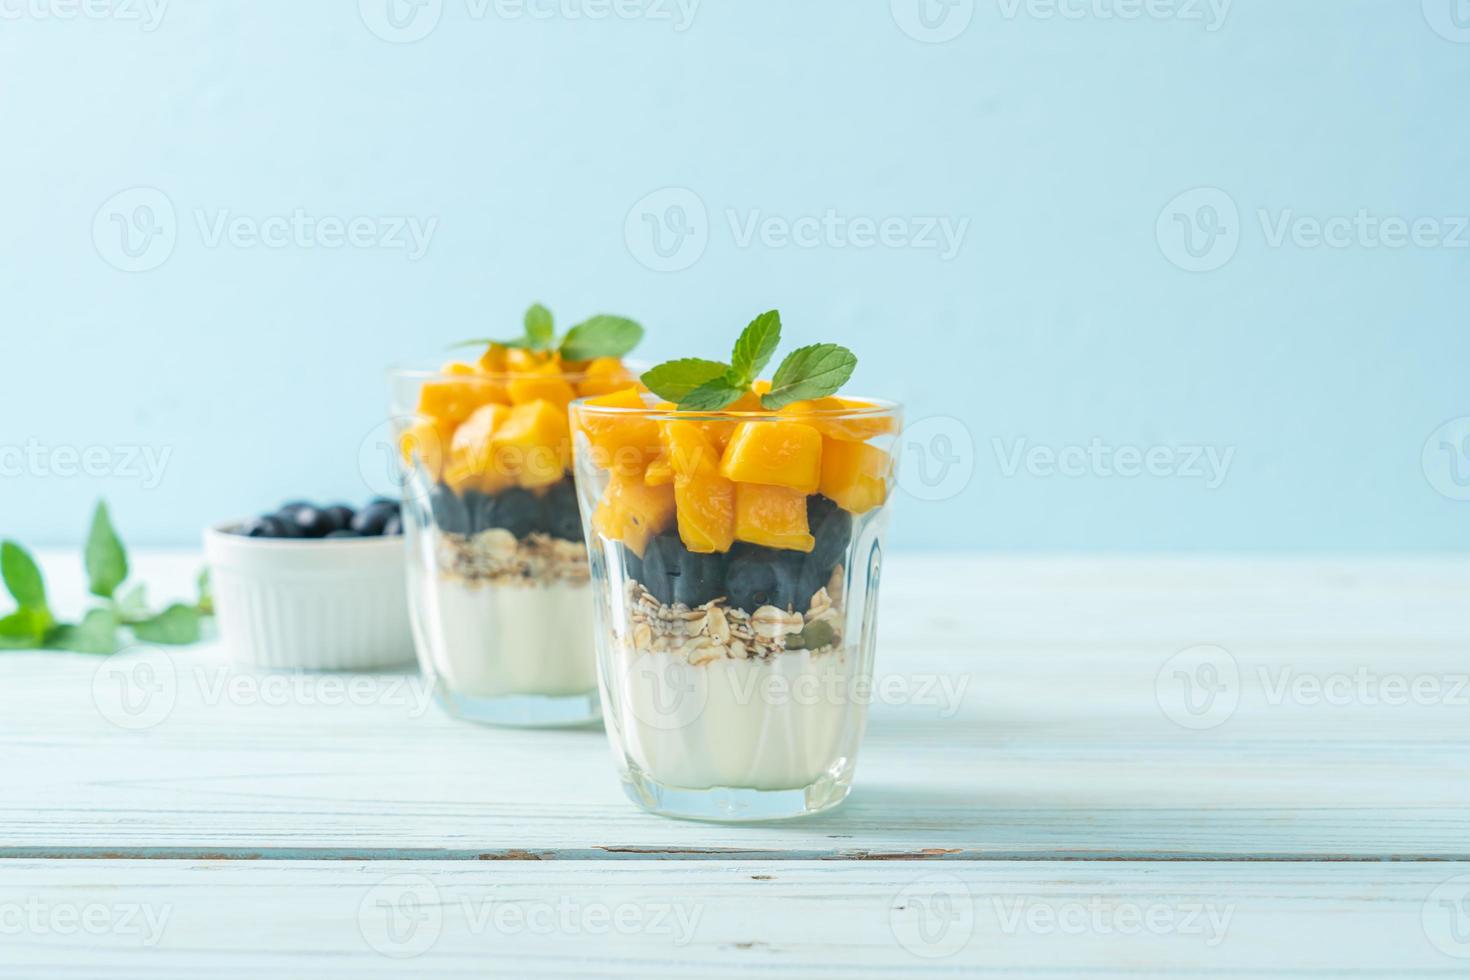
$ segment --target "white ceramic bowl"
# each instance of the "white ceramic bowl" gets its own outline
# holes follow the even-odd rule
[[[329,670],[372,669],[408,665],[415,659],[408,607],[405,546],[403,537],[322,539],[261,539],[232,533],[242,522],[228,522],[204,531],[205,554],[210,568],[217,624],[222,642],[232,661],[257,667]]]

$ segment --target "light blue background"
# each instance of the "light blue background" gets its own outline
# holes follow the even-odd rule
[[[447,0],[435,29],[417,43],[389,43],[370,31],[356,0],[172,0],[154,31],[121,19],[57,19],[58,0],[5,0],[0,29],[0,224],[4,338],[0,446],[150,448],[171,453],[158,487],[125,473],[96,478],[25,473],[0,478],[0,534],[42,544],[77,540],[94,497],[105,493],[129,543],[193,543],[205,522],[257,511],[290,496],[365,498],[358,448],[385,412],[384,365],[437,354],[450,340],[512,330],[527,302],[543,299],[566,322],[604,309],[637,316],[651,329],[644,356],[719,355],[754,312],[780,307],[791,343],[841,339],[863,358],[852,390],[904,399],[912,417],[973,439],[973,478],[940,502],[901,496],[891,539],[900,547],[1143,551],[1442,550],[1470,546],[1470,504],[1440,493],[1451,459],[1421,456],[1437,426],[1470,413],[1469,249],[1269,246],[1256,212],[1446,218],[1470,213],[1470,33],[1429,26],[1457,0],[1359,0],[1235,0],[1219,29],[1178,18],[1100,19],[1116,0],[1071,0],[1079,20],[997,0],[976,0],[970,24],[948,43],[924,43],[903,32],[887,0],[703,0],[686,31],[667,20],[510,16]],[[428,254],[414,262],[401,250],[207,246],[195,214],[286,215],[299,206],[316,215],[437,218]],[[726,211],[795,219],[833,209],[844,216],[969,219],[960,253],[947,261],[930,248],[738,245]],[[1232,468],[1216,490],[1191,477],[1007,474],[994,445],[1084,446],[1096,437],[1108,446],[1233,446]],[[92,220],[114,193],[142,185],[164,191],[177,212],[177,245],[160,267],[130,274],[107,264]],[[636,202],[666,186],[692,189],[709,213],[708,248],[686,270],[652,272],[624,224]],[[1240,209],[1235,256],[1215,272],[1184,272],[1155,223],[1174,196],[1196,187],[1221,188]]]

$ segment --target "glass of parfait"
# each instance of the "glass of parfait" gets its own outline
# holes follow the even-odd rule
[[[830,396],[762,411],[757,389],[719,412],[681,411],[634,387],[572,403],[577,489],[585,513],[596,607],[599,678],[605,724],[627,794],[640,806],[663,815],[712,820],[762,820],[816,813],[839,804],[850,791],[871,688],[882,543],[901,416],[895,403]]]
[[[492,346],[476,363],[450,363],[435,371],[402,370],[391,373],[393,412],[403,467],[404,518],[411,618],[419,663],[441,705],[454,716],[476,722],[522,726],[571,725],[595,720],[599,716],[592,623],[593,605],[585,540],[570,470],[572,453],[567,408],[572,399],[627,388],[636,377],[617,357],[567,362],[556,352]]]

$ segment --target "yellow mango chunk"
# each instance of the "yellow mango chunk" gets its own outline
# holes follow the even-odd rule
[[[827,439],[822,451],[820,492],[854,515],[864,513],[882,504],[886,499],[892,459],[886,452],[866,444],[836,439]]]
[[[535,351],[522,348],[507,348],[505,355],[505,369],[512,373],[537,373],[549,365],[554,365],[560,373],[560,355],[553,351]]]
[[[649,464],[644,474],[644,481],[647,486],[654,486],[671,485],[675,478],[674,470],[666,456],[660,455]]]
[[[809,533],[806,494],[783,487],[746,483],[736,484],[736,510],[735,537],[739,540],[774,548],[811,552],[815,545],[815,538]]]
[[[670,419],[659,423],[664,454],[676,475],[686,477],[717,472],[721,461],[722,453],[712,440],[708,427],[708,423],[678,419]]]
[[[405,466],[413,466],[415,458],[435,480],[440,477],[445,460],[448,456],[453,435],[456,429],[456,423],[438,419],[425,417],[417,420],[399,436],[399,449]]]
[[[510,485],[514,481],[495,465],[493,435],[507,422],[512,410],[505,405],[490,403],[477,409],[457,427],[451,440],[449,460],[444,474],[446,483],[460,493],[469,488],[493,493]]]
[[[644,415],[631,413],[615,413],[577,412],[578,424],[593,449],[593,461],[596,466],[629,475],[640,474],[662,451],[658,422]],[[639,388],[627,387],[616,392],[588,399],[587,405],[613,408],[646,409]]]
[[[823,441],[821,434],[809,425],[783,421],[744,421],[737,426],[723,455],[720,471],[726,478],[741,483],[756,483],[786,487],[807,494],[815,492],[820,482]]]
[[[547,486],[561,480],[570,461],[570,430],[564,409],[545,399],[514,406],[492,437],[493,462],[496,473],[513,477],[515,483],[527,488]]]
[[[592,523],[594,530],[608,540],[619,541],[641,557],[644,553],[649,539],[667,529],[675,516],[675,492],[671,485],[648,487],[641,478],[614,472],[594,513]]]
[[[513,375],[506,385],[506,391],[512,404],[521,405],[536,401],[548,401],[564,411],[569,403],[577,397],[575,390],[563,375],[559,364],[549,362],[536,370]]]
[[[896,431],[897,419],[891,414],[875,414],[846,417],[827,417],[828,413],[849,413],[877,409],[873,403],[831,396],[791,403],[780,410],[781,414],[806,417],[801,420],[815,428],[825,436],[844,441],[865,442],[877,436]]]
[[[476,408],[492,399],[493,392],[476,369],[468,364],[453,362],[444,366],[441,373],[450,377],[428,381],[421,385],[417,413],[457,424],[470,415]]]
[[[700,422],[713,444],[720,453],[724,452],[739,422],[735,420],[719,419],[711,419]],[[729,412],[754,413],[763,411],[760,404],[759,392],[747,391],[736,401],[722,411]]]
[[[576,385],[579,397],[594,397],[614,393],[632,386],[637,387],[637,382],[618,358],[602,357],[591,360],[584,369],[582,378]]]
[[[728,551],[733,544],[735,535],[735,508],[736,488],[733,482],[710,470],[689,477],[676,476],[674,486],[679,534],[686,548],[691,552],[708,554]]]

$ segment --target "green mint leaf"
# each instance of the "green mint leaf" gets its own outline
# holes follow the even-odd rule
[[[701,386],[717,379],[722,379],[730,369],[728,365],[718,362],[696,358],[686,358],[663,363],[644,373],[640,381],[655,394],[666,401],[679,404],[693,391]]]
[[[9,649],[35,649],[41,646],[47,631],[51,628],[52,620],[50,613],[43,609],[33,608],[22,608],[0,619],[0,648]]]
[[[747,390],[747,386],[734,384],[724,375],[694,389],[677,403],[679,410],[698,411],[720,411],[740,398]]]
[[[96,608],[87,612],[80,624],[59,626],[45,641],[46,648],[72,651],[81,653],[108,654],[116,652],[118,645],[117,633],[119,624],[116,616],[110,609]]]
[[[100,597],[110,598],[116,589],[126,578],[128,571],[128,563],[125,550],[112,525],[105,503],[100,501],[95,509],[84,553],[84,563],[88,575],[90,592]]]
[[[198,642],[201,633],[199,612],[192,606],[176,602],[155,616],[132,625],[134,636],[140,641],[174,645],[180,645]]]
[[[121,623],[129,624],[148,618],[148,608],[146,594],[146,586],[142,583],[135,583],[119,598],[114,598],[113,609]]]
[[[525,335],[528,346],[533,349],[546,349],[552,346],[554,338],[554,330],[552,314],[546,307],[538,303],[531,306],[526,312],[524,319]]]
[[[736,341],[732,354],[731,383],[749,386],[759,375],[771,358],[780,342],[781,332],[780,313],[774,310],[760,315],[747,326]]]
[[[823,397],[834,394],[848,381],[857,363],[857,357],[847,348],[834,344],[818,344],[799,348],[786,356],[774,376],[771,391],[761,397],[762,406],[769,410],[777,410],[794,402]]]
[[[5,541],[0,546],[0,575],[7,589],[22,610],[45,610],[47,606],[44,582],[40,571],[34,560],[24,548],[12,541]]]
[[[609,315],[597,315],[572,328],[561,341],[560,350],[563,359],[575,361],[588,360],[599,357],[621,357],[633,350],[642,339],[644,331],[642,326],[630,319]]]
[[[212,616],[214,611],[211,574],[209,567],[204,567],[199,573],[197,579],[198,600],[196,607],[202,616]]]

